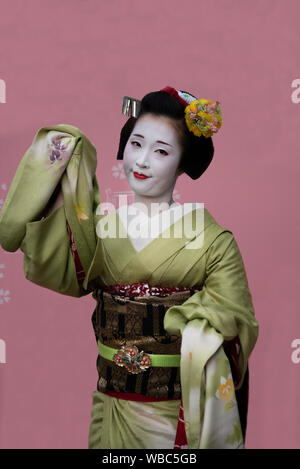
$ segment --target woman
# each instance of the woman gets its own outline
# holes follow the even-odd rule
[[[97,303],[92,318],[98,349],[97,367],[99,376],[93,396],[92,415],[89,437],[89,448],[238,448],[244,447],[248,398],[248,360],[257,339],[258,329],[241,254],[231,231],[220,226],[202,204],[176,204],[171,196],[178,176],[184,172],[194,179],[199,178],[211,163],[214,150],[211,136],[220,128],[222,119],[219,104],[197,99],[188,93],[167,87],[162,90],[147,94],[140,103],[129,98],[129,114],[137,103],[138,108],[122,128],[117,159],[122,159],[127,180],[135,194],[134,204],[103,214],[95,172],[96,168],[96,149],[76,127],[63,125],[40,129],[17,171],[0,216],[0,242],[4,249],[13,251],[20,247],[24,253],[24,273],[28,279],[40,285],[70,296],[81,296],[91,292]],[[37,191],[38,200],[26,199],[27,187]]]

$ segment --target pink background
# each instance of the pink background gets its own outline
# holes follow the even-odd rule
[[[299,393],[300,365],[291,361],[291,341],[300,337],[298,247],[300,237],[297,183],[299,179],[299,125],[300,105],[291,101],[293,79],[299,78],[299,22],[300,6],[297,0],[208,1],[136,0],[52,0],[0,1],[0,78],[6,81],[6,103],[0,103],[0,199],[4,199],[19,163],[38,129],[46,125],[68,123],[79,127],[94,144],[98,152],[97,175],[104,201],[106,189],[130,191],[126,181],[114,170],[120,130],[126,118],[121,114],[122,97],[126,95],[140,98],[148,92],[170,85],[198,96],[220,101],[224,120],[222,130],[214,137],[215,155],[212,164],[200,180],[194,181],[184,175],[179,179],[176,189],[181,202],[202,201],[219,223],[233,231],[243,255],[260,331],[259,339],[250,360],[250,396],[246,448],[300,448],[299,414],[300,410]],[[87,448],[92,394],[96,387],[97,375],[96,366],[97,350],[91,322],[95,301],[91,296],[78,299],[58,294],[37,286],[23,277],[23,252],[10,253],[0,250],[0,338],[6,342],[6,363],[0,363],[0,448]]]

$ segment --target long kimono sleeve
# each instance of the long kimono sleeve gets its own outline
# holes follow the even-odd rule
[[[89,286],[83,287],[84,276],[88,269],[96,247],[96,236],[95,227],[98,220],[96,210],[100,202],[99,186],[95,175],[97,160],[95,148],[79,129],[70,125],[60,124],[39,129],[35,136],[32,144],[20,162],[0,214],[0,244],[6,250],[14,253],[19,247],[24,254],[24,274],[27,279],[41,286],[66,295],[78,297],[88,294],[91,290]],[[81,278],[79,279],[70,241],[70,231],[82,266]],[[62,203],[49,214],[49,204],[59,196]]]
[[[226,230],[215,239],[206,252],[206,274],[202,290],[197,292],[181,305],[172,306],[166,313],[163,326],[170,333],[182,333],[181,366],[181,379],[184,414],[187,425],[187,437],[190,448],[236,447],[240,447],[241,430],[230,365],[229,361],[224,351],[223,343],[238,337],[240,345],[238,362],[239,378],[235,385],[235,390],[240,389],[246,374],[248,359],[258,338],[258,324],[255,318],[253,305],[243,261],[238,245],[232,233]]]
[[[83,289],[79,280],[72,252],[63,206],[62,206],[53,211],[50,215],[40,220],[26,223],[26,232],[21,244],[20,249],[24,253],[23,264],[23,269],[25,277],[30,281],[38,285],[62,294],[75,297],[80,297],[91,293],[89,289]]]

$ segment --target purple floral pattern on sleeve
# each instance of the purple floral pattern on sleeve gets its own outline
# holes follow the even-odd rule
[[[48,149],[47,152],[49,157],[46,164],[49,169],[54,169],[56,175],[56,170],[63,168],[65,168],[65,164],[69,157],[69,151],[67,151],[70,141],[71,143],[71,138],[65,139],[64,138],[65,142],[62,141],[61,137],[57,137],[57,138],[47,145]]]

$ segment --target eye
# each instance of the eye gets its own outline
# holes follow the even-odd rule
[[[159,149],[156,151],[162,152],[164,152],[160,154],[168,155],[168,154],[165,150],[161,149]]]
[[[141,146],[139,142],[135,141],[131,141],[131,143],[134,147],[135,145],[133,144],[138,144],[136,145]]]

